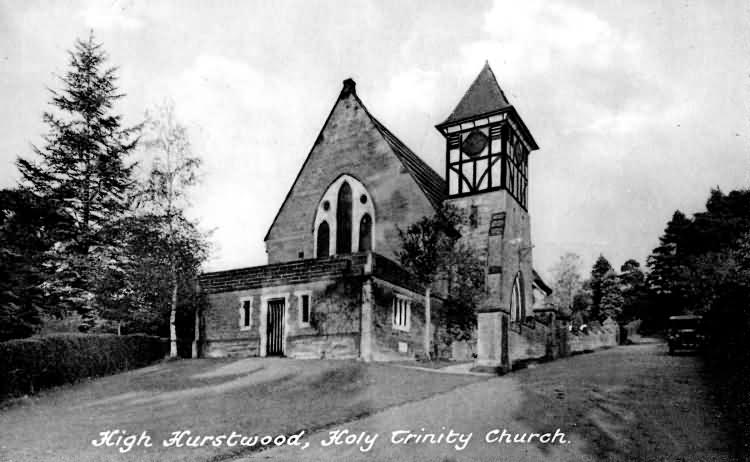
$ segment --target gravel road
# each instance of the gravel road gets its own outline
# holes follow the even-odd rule
[[[693,356],[669,356],[661,342],[619,347],[547,363],[389,409],[369,417],[305,437],[306,448],[283,447],[262,452],[241,460],[318,461],[473,461],[650,461],[686,461],[707,462],[734,461],[724,427],[725,422],[707,383],[700,358]],[[503,430],[519,438],[519,442],[497,442]]]

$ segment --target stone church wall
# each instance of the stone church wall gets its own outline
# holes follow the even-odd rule
[[[523,293],[527,316],[532,314],[532,283],[533,279],[532,268],[532,255],[530,231],[530,218],[527,212],[504,190],[470,196],[450,199],[446,201],[466,213],[467,223],[461,228],[462,240],[476,251],[476,255],[486,264],[488,297],[481,308],[509,310],[510,292],[516,276],[520,271],[523,281]]]
[[[359,346],[359,295],[360,285],[345,279],[333,280],[220,293],[208,295],[208,307],[204,313],[204,355],[210,357],[241,357],[261,355],[263,305],[268,299],[285,298],[285,355],[289,357],[319,358],[323,357],[334,358],[357,357]],[[310,325],[302,324],[299,312],[302,294],[310,295]],[[251,324],[248,329],[241,326],[241,311],[242,300],[251,299]]]
[[[359,357],[360,303],[361,283],[350,279],[342,279],[327,285],[320,290],[313,292],[311,299],[311,314],[310,326],[299,329],[292,329],[288,338],[286,356],[299,359],[312,359],[317,358],[340,359],[355,358]],[[295,314],[299,308],[298,303],[295,307]]]
[[[251,328],[245,330],[240,327],[240,300],[249,296],[253,307],[260,306],[260,296],[258,290],[240,291],[211,294],[207,295],[207,306],[204,312],[203,355],[209,357],[221,357],[230,356],[235,357],[258,356],[260,352],[260,338],[258,328],[260,324],[260,315],[257,309],[252,309]]]
[[[390,361],[419,358],[425,356],[424,340],[425,316],[424,296],[409,292],[405,292],[390,285],[376,282],[373,289],[374,306],[373,321],[373,359],[377,361]],[[392,321],[393,300],[397,293],[408,296],[411,300],[411,313],[410,328],[408,332],[394,328]],[[438,345],[438,319],[442,305],[439,299],[433,297],[431,300],[432,336],[433,351]]]
[[[375,212],[373,231],[373,251],[395,260],[400,244],[397,227],[404,228],[424,216],[430,216],[435,212],[424,194],[373,124],[363,107],[353,93],[339,99],[282,207],[269,233],[266,243],[269,264],[300,259],[300,253],[306,258],[314,258],[313,227],[316,211],[323,193],[333,181],[343,174],[350,174],[363,184],[373,199]]]

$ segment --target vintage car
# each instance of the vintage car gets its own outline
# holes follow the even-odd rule
[[[682,315],[680,316],[673,316],[669,318],[668,330],[667,335],[669,349],[669,353],[672,354],[679,350],[686,350],[697,351],[703,346],[704,340],[704,334],[702,328],[703,316],[695,315]]]

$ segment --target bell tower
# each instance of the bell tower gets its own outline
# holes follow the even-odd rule
[[[464,241],[473,247],[486,266],[486,296],[478,311],[478,366],[509,367],[511,359],[509,352],[509,334],[531,313],[532,271],[530,220],[528,209],[528,159],[531,152],[537,150],[538,146],[519,114],[502,91],[489,64],[485,63],[483,68],[447,119],[436,127],[446,140],[445,175],[448,188],[448,203],[463,211],[469,219],[460,231]]]

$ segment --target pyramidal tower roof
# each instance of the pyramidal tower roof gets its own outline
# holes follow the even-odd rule
[[[498,83],[492,70],[486,61],[484,66],[478,75],[450,115],[441,125],[441,126],[457,122],[477,116],[500,111],[512,107]]]

